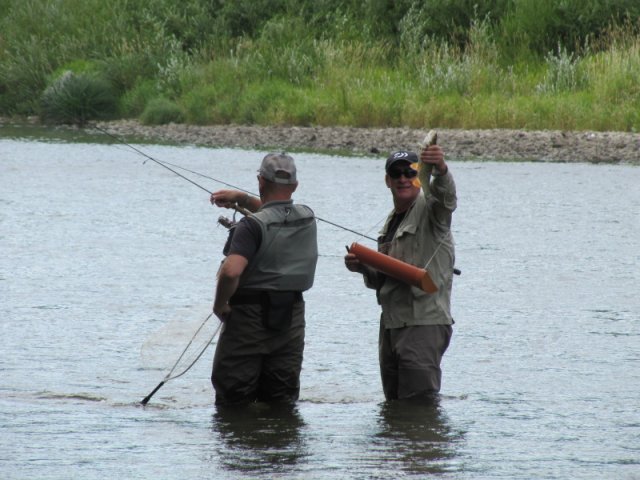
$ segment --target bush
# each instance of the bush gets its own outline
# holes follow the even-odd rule
[[[109,83],[103,79],[90,74],[76,74],[68,69],[49,86],[45,90],[41,98],[40,114],[43,120],[71,124],[75,123],[83,127],[88,120],[108,117],[115,113],[117,104],[117,99]]]
[[[158,70],[158,66],[153,61],[154,59],[146,52],[116,52],[112,55],[99,61],[99,70],[104,78],[108,79],[113,86],[116,92],[120,94],[137,86],[141,79],[145,79],[154,78]]]
[[[578,90],[587,84],[586,77],[580,69],[580,64],[579,59],[574,57],[573,53],[568,53],[567,50],[559,46],[555,56],[551,51],[546,57],[547,72],[542,83],[537,86],[537,90],[541,93],[550,93],[554,94],[574,91]]]
[[[562,1],[552,0],[521,0],[513,3],[501,20],[501,39],[505,52],[509,52],[512,58],[524,55],[528,52],[542,57],[560,45],[571,53],[581,54],[588,41],[600,39],[612,25],[623,23],[628,19],[637,19],[640,14],[640,3],[635,0],[566,0]]]
[[[145,108],[150,101],[158,95],[158,90],[153,80],[143,80],[131,90],[125,92],[121,97],[119,103],[119,113],[126,118],[138,117],[144,112]]]
[[[143,112],[140,119],[143,124],[150,125],[160,125],[173,122],[176,123],[180,123],[184,121],[184,115],[182,109],[174,102],[165,98],[157,98],[152,100],[151,100]]]

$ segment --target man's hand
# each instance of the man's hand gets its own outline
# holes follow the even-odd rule
[[[216,316],[221,320],[219,321],[225,322],[229,316],[231,311],[231,307],[227,304],[225,304],[219,307],[218,306],[214,304],[213,311]]]
[[[229,300],[236,291],[238,287],[240,277],[248,264],[247,258],[237,254],[230,254],[224,261],[218,272],[216,292],[214,301],[213,310],[214,314],[223,322],[228,318],[231,311],[229,304]]]
[[[221,190],[211,194],[210,199],[211,204],[213,204],[219,207],[228,208],[232,208],[236,204],[244,207],[243,202],[247,200],[248,196],[245,192],[234,190]]]
[[[360,273],[364,273],[364,265],[357,259],[356,255],[351,253],[347,253],[344,258],[345,262],[345,265],[347,269],[353,272]]]
[[[447,171],[447,166],[444,159],[444,153],[442,149],[439,145],[431,145],[422,151],[420,155],[420,160],[425,164],[429,165],[433,165],[438,175],[444,175]]]

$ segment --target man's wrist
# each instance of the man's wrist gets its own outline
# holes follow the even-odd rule
[[[448,170],[448,166],[446,164],[444,167],[444,171],[442,171],[438,168],[436,167],[434,170],[434,176],[443,176],[447,174]]]
[[[213,308],[214,312],[220,312],[224,310],[228,304],[227,302],[221,303],[223,302],[215,302]]]

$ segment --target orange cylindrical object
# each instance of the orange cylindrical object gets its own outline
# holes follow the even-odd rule
[[[349,252],[354,254],[360,262],[400,281],[419,288],[428,293],[435,293],[438,289],[427,271],[415,266],[371,249],[354,242],[350,247]]]

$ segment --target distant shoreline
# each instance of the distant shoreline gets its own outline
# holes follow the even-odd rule
[[[213,126],[178,125],[146,126],[128,120],[99,124],[105,130],[118,135],[136,135],[148,139],[155,139],[183,144],[224,147],[289,150],[289,149],[346,152],[375,156],[385,156],[391,151],[402,149],[416,149],[418,143],[428,131],[404,128],[307,127],[217,125]],[[640,165],[640,134],[619,132],[578,132],[507,130],[503,129],[483,130],[438,129],[439,141],[450,159],[514,160],[560,162],[578,162]]]
[[[376,156],[385,156],[388,152],[401,149],[415,149],[428,130],[404,128],[307,127],[220,125],[205,126],[178,124],[146,126],[132,119],[97,123],[99,127],[114,135],[181,144],[215,147],[285,150],[308,150]],[[599,132],[537,131],[501,129],[483,130],[437,129],[440,143],[449,159],[511,160],[553,162],[574,162],[640,165],[640,134],[621,132]],[[0,118],[0,126],[13,124],[12,120]],[[85,129],[89,134],[92,129]]]

